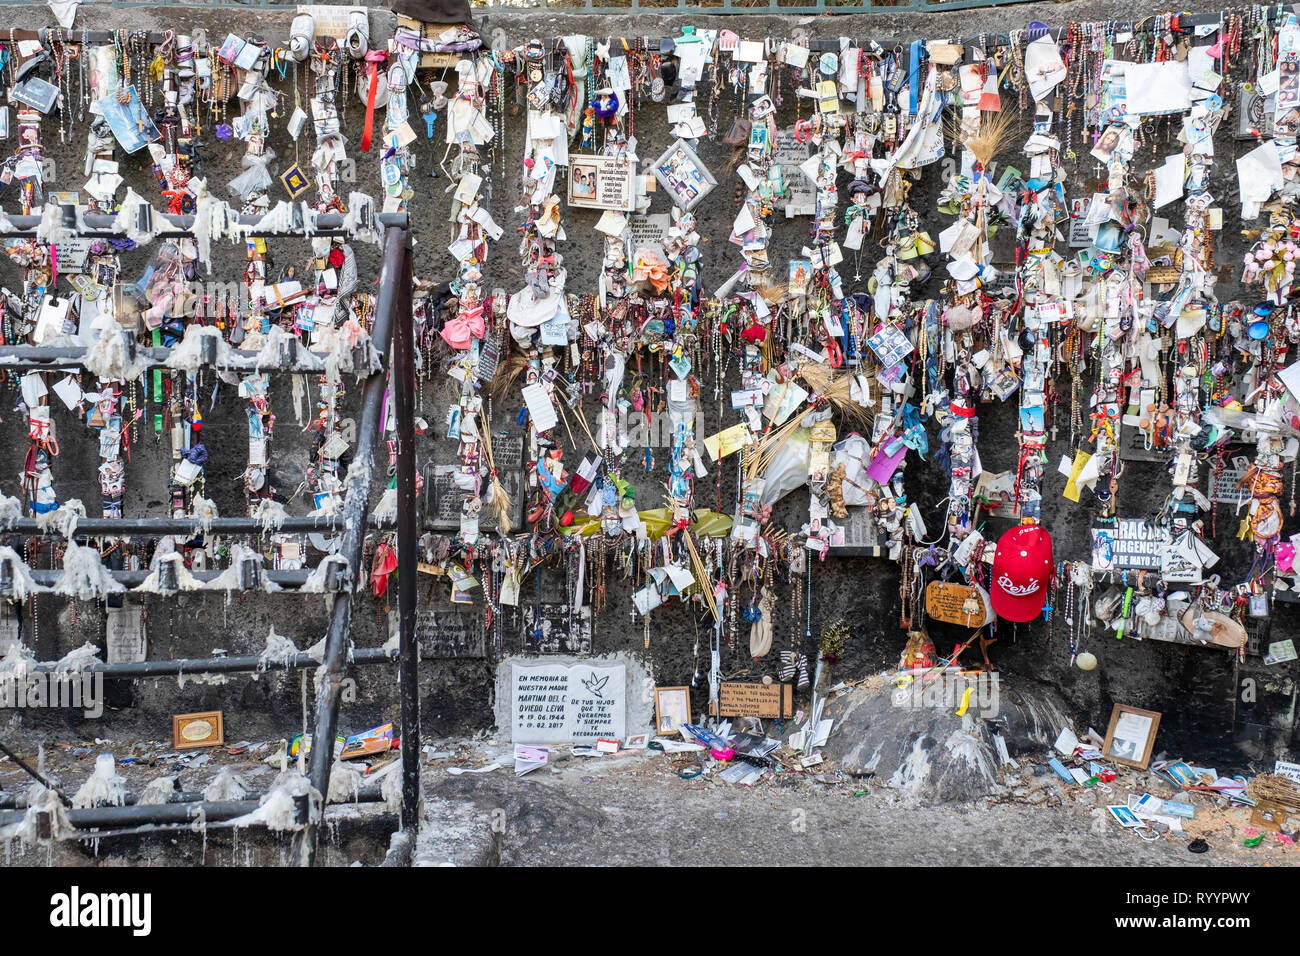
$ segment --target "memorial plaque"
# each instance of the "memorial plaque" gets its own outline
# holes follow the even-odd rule
[[[442,530],[459,529],[462,493],[455,485],[453,478],[457,466],[451,465],[438,465],[431,480],[426,479],[430,497],[429,505],[426,509],[427,521],[432,528]]]
[[[453,483],[458,465],[437,465],[432,476],[425,475],[425,525],[434,530],[459,531],[461,526],[461,506],[466,494]],[[492,439],[498,475],[512,504],[512,524],[516,529],[523,524],[523,507],[526,498],[522,460],[524,439],[522,435],[509,435],[495,434]],[[492,508],[484,507],[478,516],[481,530],[496,529],[496,522]]]
[[[68,275],[84,272],[85,267],[93,240],[89,238],[79,237],[65,237],[58,242],[56,248],[56,263],[59,273]]]
[[[934,581],[927,585],[925,592],[925,608],[928,616],[938,621],[975,628],[980,627],[989,620],[991,616],[983,595],[978,588],[958,582]]]
[[[793,685],[776,683],[766,684],[755,682],[731,682],[723,681],[720,685],[718,708],[722,717],[748,716],[763,718],[780,719],[793,715]]]
[[[487,657],[485,634],[482,614],[475,612],[464,612],[442,608],[422,608],[417,610],[415,632],[423,657],[435,659],[482,658]]]
[[[147,660],[147,644],[143,605],[125,603],[120,607],[108,607],[107,612],[105,642],[107,663],[137,663]]]
[[[323,39],[329,38],[340,39],[347,36],[349,15],[356,10],[366,16],[366,8],[320,4],[298,5],[297,13],[311,15],[313,19],[314,38]]]
[[[661,247],[665,233],[671,224],[671,216],[666,214],[629,215],[628,220],[630,228],[631,243],[634,248],[639,248],[647,246]]]
[[[535,665],[514,663],[512,667],[510,709],[513,742],[517,744],[577,743],[590,744],[601,738],[625,739],[626,733],[626,678],[624,665],[603,665],[543,663]]]
[[[794,128],[777,131],[774,159],[780,166],[786,188],[784,210],[787,219],[802,215],[813,215],[816,210],[816,187],[803,173],[799,167],[809,159],[809,149],[807,143],[799,143]]]
[[[1213,502],[1235,505],[1249,500],[1251,496],[1248,488],[1242,487],[1237,487],[1237,482],[1241,480],[1244,474],[1244,470],[1236,468],[1225,467],[1221,473],[1217,475],[1211,474],[1210,498]]]
[[[840,545],[831,544],[831,552],[839,556],[884,557],[886,549],[880,544],[878,528],[869,508],[865,506],[850,507],[848,517],[844,519],[831,519],[844,530],[844,543]]]
[[[20,642],[20,621],[16,608],[20,606],[6,601],[0,603],[0,658],[4,657],[14,645]]]

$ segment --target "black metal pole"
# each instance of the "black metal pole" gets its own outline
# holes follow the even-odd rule
[[[31,806],[26,795],[7,794],[0,790],[0,810],[11,811],[15,810],[22,811]],[[175,791],[167,797],[166,804],[185,804],[200,803],[204,801],[204,794],[200,791]],[[359,788],[355,800],[349,802],[377,802],[384,799],[381,786],[370,785]],[[259,800],[270,792],[263,790],[249,790],[243,794],[243,800]],[[139,794],[127,793],[124,798],[124,806],[151,805],[140,803]],[[6,825],[4,819],[0,817],[0,826]]]
[[[175,518],[126,518],[120,519],[86,518],[78,519],[73,537],[123,537],[133,535],[197,535],[204,531],[201,519],[194,517]],[[283,519],[279,525],[270,527],[269,533],[325,533],[342,530],[345,521],[343,516],[338,514],[327,516],[294,516]],[[254,518],[212,518],[208,525],[208,533],[215,535],[260,534],[264,532],[262,522]],[[42,528],[35,518],[20,518],[0,526],[0,534],[13,533],[28,536],[57,533]],[[370,527],[378,527],[376,520],[362,516]]]
[[[650,9],[646,6],[611,9],[593,0],[568,9],[561,9],[547,5],[544,10],[553,21],[599,13],[639,14],[659,17],[689,14],[729,19],[731,15],[750,15],[753,9],[734,2],[704,10],[689,2],[678,2],[669,6]],[[822,15],[849,16],[895,13],[895,8],[857,8],[839,3],[820,4],[811,0],[806,4],[791,4],[786,14],[794,16]],[[966,46],[996,48],[1010,45],[1007,37],[994,33],[953,40]],[[1179,16],[1178,30],[1185,33],[1193,26],[1220,22],[1220,13],[1198,13]],[[84,39],[93,44],[113,43],[115,38],[113,31],[89,30]],[[839,40],[810,40],[809,48],[817,52],[840,50]],[[1263,5],[1262,12],[1264,23],[1274,22],[1282,16],[1282,7]],[[1112,27],[1116,32],[1135,31],[1142,21],[1111,20]],[[10,40],[41,39],[41,30],[12,30]],[[224,9],[248,9],[240,4],[221,0],[215,0],[203,6]],[[890,50],[903,41],[876,36],[875,41],[886,50]],[[1065,39],[1069,27],[1052,27],[1045,33],[1055,39]],[[83,32],[73,29],[64,40],[74,44],[83,43]],[[641,37],[649,48],[659,50],[662,37]],[[150,32],[149,43],[156,44],[164,42],[166,38],[161,32]],[[943,13],[942,7],[936,7],[932,12]],[[621,37],[630,42],[636,35]],[[618,38],[611,36],[604,38],[612,42]],[[978,13],[982,11],[950,11]]]
[[[102,673],[106,678],[141,679],[212,673],[243,673],[264,670],[290,670],[315,667],[321,662],[303,651],[291,657],[264,660],[259,656],[246,656],[160,660],[126,663],[98,663],[87,666],[81,673]],[[348,662],[360,665],[392,662],[393,652],[380,648],[355,648]],[[56,673],[56,662],[43,662],[35,665],[33,669],[41,673]]]
[[[100,234],[112,237],[116,219],[115,215],[86,213],[80,218],[85,229],[82,234],[88,237]],[[16,215],[7,218],[13,230],[5,234],[7,238],[35,238],[42,217]],[[317,236],[332,235],[347,235],[344,216],[334,213],[317,216],[312,234]],[[173,214],[159,212],[155,214],[170,225],[170,229],[163,232],[163,236],[186,236],[192,234],[196,216]],[[239,225],[251,226],[250,235],[275,236],[283,238],[305,237],[305,232],[287,232],[283,230],[265,230],[258,228],[264,215],[239,215]],[[406,213],[380,213],[375,219],[384,229],[409,227],[409,218]]]
[[[349,644],[353,588],[366,577],[361,569],[364,523],[374,470],[374,457],[387,385],[387,374],[400,282],[410,283],[410,275],[401,271],[409,231],[399,227],[388,227],[385,237],[385,250],[371,339],[382,358],[382,369],[368,376],[364,389],[356,452],[346,478],[349,489],[343,508],[345,523],[339,553],[347,558],[353,579],[334,601],[316,698],[316,714],[313,740],[320,742],[310,752],[309,775],[313,788],[327,795],[338,717],[338,707]],[[310,825],[298,834],[295,847],[300,865],[314,865],[319,830]]]
[[[241,801],[191,802],[102,807],[66,810],[69,823],[79,829],[86,829],[137,824],[160,824],[190,822],[198,819],[201,814],[206,823],[231,820],[255,811],[259,807],[260,799],[246,799]],[[356,799],[346,802],[351,804],[380,802],[384,799],[377,788],[368,788],[359,792]],[[0,814],[0,826],[20,822],[25,811],[12,811]]]
[[[395,408],[397,443],[397,542],[399,605],[399,687],[401,700],[402,828],[417,826],[420,791],[419,681],[418,676],[419,647],[415,632],[417,590],[417,510],[415,446],[415,407],[416,381],[414,361],[414,335],[410,280],[405,277],[398,296],[395,321],[392,389]],[[411,269],[411,251],[408,232],[401,265],[403,277],[409,276]]]
[[[65,806],[71,806],[72,802],[58,786],[52,784],[27,764],[15,753],[8,748],[0,741],[0,750],[13,761],[24,771],[48,789],[52,790],[60,799]]]
[[[56,369],[71,365],[80,366],[86,359],[90,346],[79,348],[75,346],[37,346],[16,344],[0,346],[0,366],[9,369]],[[320,373],[328,356],[301,348],[293,361],[258,368],[257,353],[246,351],[232,351],[225,361],[216,361],[210,366],[220,370],[243,371],[262,371],[270,373]],[[137,346],[136,359],[146,361],[148,369],[167,368],[167,362],[175,349],[167,347]]]

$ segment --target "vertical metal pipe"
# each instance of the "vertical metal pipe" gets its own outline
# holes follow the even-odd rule
[[[309,775],[312,786],[327,798],[338,719],[338,707],[348,650],[353,591],[366,576],[361,566],[365,526],[374,469],[374,449],[378,440],[395,318],[403,284],[409,290],[411,278],[404,249],[409,245],[409,229],[389,226],[385,234],[384,256],[371,340],[381,357],[382,369],[370,375],[365,382],[356,452],[346,478],[347,495],[343,506],[344,528],[339,552],[349,561],[351,579],[334,600],[316,699],[316,715],[309,761]],[[314,865],[319,828],[311,824],[299,832],[294,845],[299,864],[307,866]]]
[[[420,791],[419,764],[420,748],[418,663],[419,647],[415,632],[417,592],[417,510],[415,444],[415,409],[414,322],[410,281],[402,282],[395,313],[392,389],[395,408],[397,445],[396,478],[398,526],[397,548],[399,599],[399,685],[401,698],[402,828],[417,826]],[[403,271],[410,273],[410,240],[404,251]]]

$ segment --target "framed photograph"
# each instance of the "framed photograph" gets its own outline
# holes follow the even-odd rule
[[[224,740],[223,711],[213,711],[178,715],[173,716],[172,747],[178,750],[192,749],[222,745]]]
[[[595,155],[575,155],[570,158],[567,199],[570,206],[578,208],[606,209],[629,212],[635,210],[634,181],[634,170],[630,159]]]
[[[1154,742],[1162,714],[1116,703],[1113,709],[1102,750],[1104,756],[1120,764],[1142,770],[1147,769],[1151,758]]]
[[[687,211],[695,207],[717,185],[714,177],[685,142],[678,140],[656,161],[654,171],[657,180],[678,206]]]
[[[657,687],[655,691],[656,735],[668,736],[676,734],[682,725],[690,722],[691,715],[690,704],[690,690],[688,686],[677,686],[673,687]]]

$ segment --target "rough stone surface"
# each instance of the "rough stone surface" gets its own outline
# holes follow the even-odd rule
[[[1005,674],[1053,687],[1080,721],[1103,729],[1115,701],[1162,711],[1161,746],[1238,769],[1267,768],[1275,757],[1294,753],[1296,663],[1264,668],[1255,650],[1242,666],[1222,652],[1095,635],[1084,643],[1102,662],[1091,674],[1070,667],[1064,631],[1039,623],[1001,626],[993,657]],[[749,37],[792,32],[894,39],[1009,32],[1035,17],[1055,23],[1131,16],[1136,12],[1109,2],[1087,1],[1047,5],[1026,4],[975,11],[823,17],[587,16],[550,13],[493,13],[482,22],[486,35],[516,44],[531,36],[673,34],[683,25],[726,26]],[[303,703],[298,676],[262,675],[215,685],[152,681],[112,685],[108,721],[91,722],[57,711],[0,717],[0,730],[55,741],[103,736],[108,723],[118,732],[165,737],[172,713],[224,708],[230,738],[280,738],[299,728]],[[821,624],[843,617],[852,633],[835,678],[851,680],[892,667],[903,645],[896,566],[865,559],[832,559],[812,567],[812,640],[804,638],[804,622],[789,620],[788,588],[778,587],[778,649],[793,641],[812,657]],[[270,625],[305,648],[319,640],[327,625],[324,599],[276,595],[251,598],[186,594],[145,600],[151,657],[203,656],[216,647],[256,654]],[[651,650],[643,650],[643,624],[629,615],[632,583],[611,572],[606,609],[596,620],[595,652],[633,658],[660,685],[693,684],[697,709],[705,698],[710,619],[697,608],[674,606],[653,613]],[[425,660],[420,678],[424,733],[446,735],[492,725],[499,665],[490,659]],[[162,29],[257,32],[274,42],[287,36],[291,10],[114,9],[104,4],[82,4],[76,27]],[[205,437],[212,451],[206,493],[226,516],[242,513],[243,403],[225,386],[205,415]],[[417,231],[416,267],[421,276],[448,277],[446,178],[428,178],[432,150],[421,146],[412,209]],[[738,259],[724,238],[734,212],[728,148],[705,141],[699,155],[721,178],[715,197],[701,208],[706,287],[730,273]],[[52,661],[88,640],[103,643],[104,616],[93,606],[40,598],[34,603],[36,656]],[[63,451],[52,468],[59,496],[96,503],[96,450],[84,425],[57,402],[53,412]],[[396,683],[388,667],[354,668],[355,689],[343,702],[339,728],[348,733],[397,717]],[[127,515],[162,514],[169,455],[145,427],[127,470]],[[279,423],[273,439],[271,481],[287,498],[302,478],[308,439],[295,426],[287,378],[275,376],[272,389]],[[1091,509],[1060,500],[1064,479],[1049,466],[1044,483],[1044,518],[1054,533],[1058,559],[1086,558]],[[1225,210],[1219,262],[1240,261],[1234,157],[1250,146],[1220,135],[1210,189]],[[592,212],[565,211],[569,241],[561,244],[573,293],[593,288],[601,256]],[[435,373],[420,390],[418,412],[434,425],[418,449],[418,463],[451,461],[455,444],[438,436],[450,390],[432,354],[423,358]],[[517,223],[515,163],[523,144],[520,116],[506,122],[504,158],[494,167],[492,211],[510,237]],[[979,446],[985,469],[1014,466],[1015,404],[981,406]],[[1133,463],[1126,468],[1119,495],[1120,513],[1145,516],[1161,507],[1167,482],[1160,465]],[[80,189],[86,130],[77,126],[61,144],[56,120],[45,123],[44,142],[56,165],[55,189]],[[917,462],[908,470],[908,492],[938,530],[947,481],[933,469]],[[352,637],[358,647],[383,644],[390,596],[357,601]],[[243,144],[205,136],[203,173],[220,189],[237,172]],[[915,204],[932,235],[949,223],[933,204],[943,180],[943,163],[928,167],[914,190]],[[646,102],[637,109],[636,128],[645,160],[669,144],[661,106]],[[722,669],[729,677],[752,678],[776,673],[776,654],[753,662],[742,638],[735,650],[723,644]],[[515,247],[503,238],[486,264],[488,284],[514,290],[523,283]],[[1249,567],[1250,551],[1223,532],[1238,520],[1222,506],[1218,517],[1225,580]],[[1260,647],[1297,633],[1294,605],[1280,606],[1272,621],[1251,622]],[[778,222],[771,255],[778,265],[806,242],[807,219]],[[211,290],[234,289],[242,252],[234,245],[216,250]],[[564,595],[564,571],[546,568],[524,586],[521,602]],[[0,444],[0,492],[16,493],[24,442]],[[628,467],[642,500],[653,506],[665,467],[660,449],[653,474]],[[44,4],[5,10],[16,28],[48,27],[52,17]],[[157,199],[149,167],[130,159],[122,167],[127,186]],[[276,267],[305,259],[306,243],[277,238],[270,244]],[[378,160],[356,151],[356,188],[378,191]],[[1081,161],[1070,176],[1070,197],[1084,194],[1096,171],[1078,142]],[[775,516],[787,527],[800,525],[807,495],[795,492]],[[524,653],[520,621],[506,615],[502,656]],[[379,274],[378,250],[358,246],[358,268],[364,284]],[[351,142],[359,143],[362,108],[350,94],[343,122]],[[277,175],[295,151],[282,128],[271,137]],[[448,606],[446,584],[421,582],[421,601]],[[493,408],[494,426],[512,428],[518,400]],[[941,653],[966,636],[954,628],[931,629]],[[1273,689],[1245,702],[1240,682],[1248,677]],[[47,545],[30,553],[33,567],[50,568],[53,558]],[[127,273],[138,275],[148,262],[148,251],[128,258]],[[371,35],[381,41],[390,18],[376,10]],[[19,279],[14,266],[3,260],[0,280],[12,287]],[[781,123],[793,121],[793,97],[786,94]],[[722,481],[724,508],[735,488],[729,472]],[[1190,0],[1190,12],[1218,10],[1220,5]],[[1233,281],[1218,288],[1224,300],[1241,293]],[[723,96],[718,121],[725,126],[732,108]],[[1067,449],[1064,439],[1048,449],[1053,462]],[[354,415],[359,391],[351,387],[347,400]],[[291,514],[307,510],[300,498],[288,504]],[[710,402],[705,421],[720,421]],[[651,211],[667,211],[661,196]],[[938,294],[933,281],[920,295]],[[710,477],[700,491],[710,500]]]
[[[1000,763],[993,737],[1001,732],[1012,756],[1031,750],[1038,752],[1052,743],[1063,726],[1073,725],[1067,709],[1052,690],[1039,688],[1023,689],[1014,703],[1000,691],[1001,719],[983,720],[970,711],[960,717],[949,707],[913,706],[897,699],[894,685],[876,683],[836,694],[828,704],[824,715],[836,722],[822,754],[832,767],[853,775],[874,775],[876,785],[884,785],[928,802],[968,801],[997,792]]]

